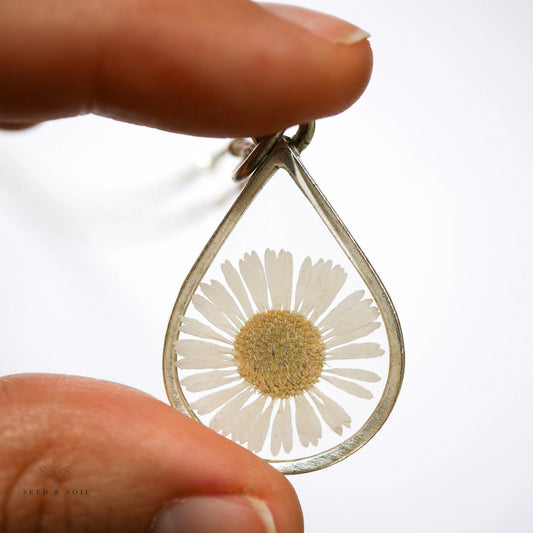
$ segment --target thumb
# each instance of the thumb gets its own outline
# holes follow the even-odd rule
[[[287,480],[263,460],[144,393],[121,385],[84,378],[53,375],[29,374],[4,377],[0,381],[0,454],[3,464],[0,474],[0,530],[7,533],[75,531],[146,532],[166,533],[173,531],[201,533],[213,532],[294,533],[303,531],[302,517],[297,497]]]

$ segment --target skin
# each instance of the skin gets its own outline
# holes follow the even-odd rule
[[[262,6],[243,0],[42,0],[35,2],[0,0],[0,128],[17,129],[49,119],[93,113],[171,131],[204,136],[258,136],[339,112],[351,105],[362,93],[370,77],[372,57],[367,40],[352,44],[338,44],[327,38],[336,32],[336,20],[301,10],[302,20],[316,32],[292,23]],[[0,378],[0,532],[52,531],[146,531],[159,508],[175,498],[204,494],[247,494],[265,501],[273,514],[278,533],[303,532],[303,518],[295,492],[283,476],[254,455],[140,391],[117,384],[86,378],[57,375],[27,374]],[[72,499],[23,495],[23,488],[70,486],[91,489],[91,497]],[[49,465],[53,457],[72,468],[72,481],[39,478],[39,465]]]

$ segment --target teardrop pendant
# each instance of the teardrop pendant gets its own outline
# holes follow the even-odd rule
[[[382,426],[392,409],[400,389],[404,366],[404,347],[399,321],[389,296],[367,259],[302,164],[298,153],[310,142],[314,129],[312,124],[300,127],[294,138],[284,137],[282,133],[260,139],[237,171],[236,179],[249,178],[245,187],[203,250],[184,282],[171,315],[166,335],[163,362],[165,385],[170,402],[175,408],[257,453],[286,475],[320,469],[340,461],[366,444]],[[253,249],[242,250],[239,257],[217,262],[222,247],[250,205],[274,174],[281,169],[286,171],[336,240],[353,271],[349,273],[341,266],[326,258],[314,260],[308,255],[299,261],[292,251],[266,249],[260,253]],[[203,280],[213,264],[218,279]],[[358,278],[361,287],[346,282],[349,277]]]

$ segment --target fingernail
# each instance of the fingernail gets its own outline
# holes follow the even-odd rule
[[[364,30],[354,25],[336,17],[304,8],[290,5],[262,3],[260,5],[272,13],[282,18],[298,25],[304,27],[313,33],[336,44],[354,44],[370,37],[370,34]]]
[[[196,496],[173,501],[163,507],[153,521],[150,533],[271,533],[276,533],[275,526],[272,515],[267,505],[262,501],[255,498],[240,496],[223,495],[219,496]]]

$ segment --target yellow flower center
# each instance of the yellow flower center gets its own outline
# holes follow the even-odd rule
[[[299,394],[309,389],[318,381],[324,365],[325,349],[319,330],[306,318],[298,313],[285,310],[270,310],[256,314],[246,322],[236,336],[234,344],[234,357],[237,363],[239,374],[262,393],[277,398],[284,398]]]

